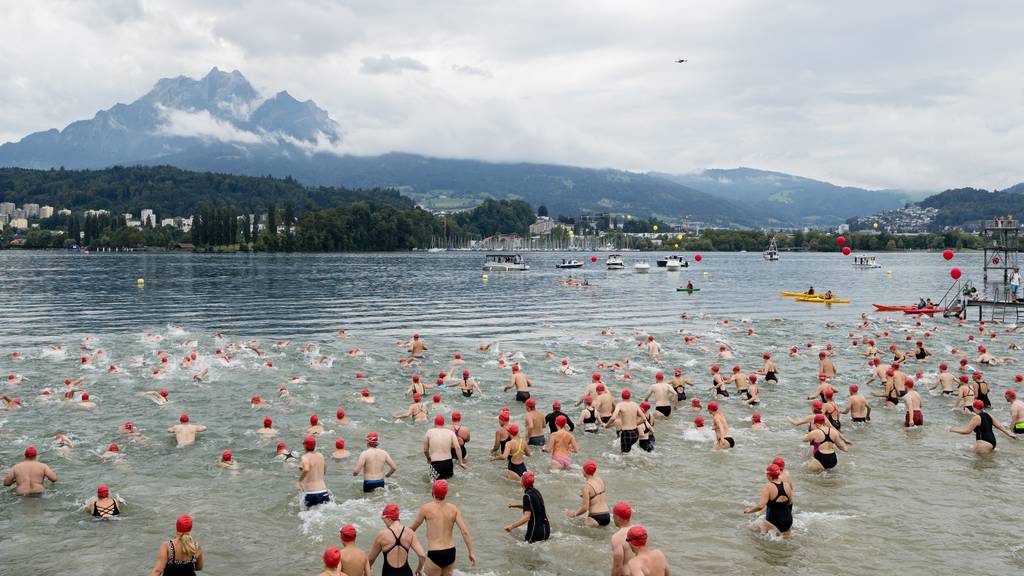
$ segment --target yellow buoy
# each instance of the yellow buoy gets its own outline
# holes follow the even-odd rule
[[[886,271],[886,274],[890,276],[892,275],[892,271]]]
[[[704,272],[703,273],[704,276],[709,276],[709,272],[706,271]]]
[[[137,284],[138,286],[142,286],[146,283],[145,282],[143,278],[138,278],[137,280]]]
[[[487,274],[483,274],[482,277],[483,280],[488,280],[489,276]]]

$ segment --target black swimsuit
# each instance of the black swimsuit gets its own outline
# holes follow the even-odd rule
[[[781,532],[785,533],[791,528],[793,523],[792,510],[792,503],[786,491],[782,482],[775,483],[771,483],[777,488],[777,495],[767,503],[765,520],[774,526]],[[786,498],[786,502],[779,502],[779,498]]]
[[[594,513],[590,513],[589,517],[595,521],[600,526],[607,526],[611,520],[609,512]],[[589,481],[586,481],[586,485],[593,491],[592,501],[597,496],[606,492],[603,488],[599,493]]]
[[[401,544],[401,537],[404,533],[405,527],[403,526],[399,534],[396,536],[391,527],[387,527],[394,537],[394,543],[384,553],[384,561],[382,564],[381,576],[412,576],[413,572],[410,567],[408,561],[408,552],[409,548]],[[388,558],[389,553],[396,548],[401,548],[407,552],[407,557],[405,563],[401,566],[395,567],[390,564]]]
[[[996,446],[996,439],[993,430],[992,417],[986,412],[979,413],[981,421],[977,427],[975,428],[976,440],[984,441],[990,443],[994,449]]]
[[[195,567],[196,559],[194,557],[186,561],[181,561],[177,560],[173,541],[169,541],[168,544],[170,558],[166,561],[163,573],[164,576],[196,576]]]
[[[831,443],[830,432],[822,432],[826,435],[821,443],[819,443],[819,447],[815,449],[813,457],[821,464],[824,469],[828,470],[836,466],[838,461],[835,453],[823,453],[820,449],[820,445],[826,442]]]
[[[115,516],[119,516],[119,510],[117,504],[117,502],[112,500],[112,505],[105,507],[101,507],[97,502],[94,506],[92,516],[100,518]]]

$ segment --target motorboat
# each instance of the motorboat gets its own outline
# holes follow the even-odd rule
[[[635,263],[633,267],[635,272],[640,273],[648,273],[651,267],[649,263],[645,260],[640,260]]]
[[[665,267],[667,272],[677,272],[681,270],[681,268],[688,266],[688,264],[678,259],[669,259],[666,263]]]
[[[676,255],[671,255],[666,257],[658,259],[656,263],[658,267],[663,267],[667,268],[670,262],[674,262],[678,263],[677,267],[688,267],[688,262],[680,256]]]
[[[525,271],[531,269],[526,263],[522,254],[486,254],[483,269],[485,271]]]
[[[555,267],[558,269],[573,269],[582,268],[584,265],[583,261],[578,259],[562,259],[561,262],[556,264]]]
[[[615,254],[611,254],[606,260],[606,266],[608,270],[621,270],[625,268],[625,265],[621,255]]]
[[[863,269],[877,269],[883,267],[875,261],[875,256],[853,256],[853,267]]]
[[[763,256],[764,260],[769,261],[779,261],[779,253],[776,241],[774,235],[769,238],[770,242],[768,248],[763,252]]]

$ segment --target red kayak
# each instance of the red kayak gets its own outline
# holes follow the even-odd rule
[[[915,309],[909,310],[904,310],[904,314],[931,314],[942,313],[947,311],[947,309],[930,308],[920,309]]]
[[[877,311],[890,312],[909,312],[919,309],[915,306],[889,306],[878,304],[873,304]]]

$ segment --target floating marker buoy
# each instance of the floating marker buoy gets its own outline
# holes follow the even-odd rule
[[[704,272],[703,273],[704,276],[709,276],[709,272],[706,271]]]
[[[142,278],[138,278],[137,280],[137,284],[138,286],[142,286],[145,284],[145,280]]]
[[[482,277],[483,280],[487,280],[489,278],[488,274],[483,274]]]
[[[886,274],[890,276],[892,275],[892,271],[890,270],[891,271],[886,271]]]

